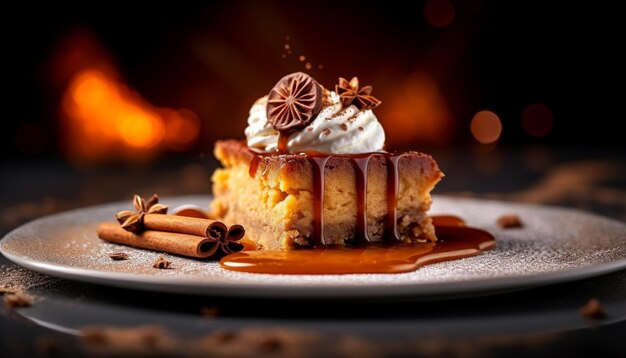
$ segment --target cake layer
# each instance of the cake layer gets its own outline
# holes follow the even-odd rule
[[[244,142],[233,140],[225,140],[216,142],[214,154],[224,167],[215,171],[212,179],[214,199],[212,206],[214,213],[228,223],[245,225],[248,239],[254,240],[261,249],[286,249],[314,244],[315,218],[315,168],[306,154],[276,154],[259,156],[248,148]],[[398,169],[397,234],[403,242],[436,241],[433,225],[426,214],[431,204],[430,192],[443,175],[431,157],[420,152],[407,152],[402,154],[397,165]],[[324,173],[323,214],[323,235],[326,245],[345,245],[355,241],[358,231],[358,191],[357,178],[358,170],[349,156],[333,155],[326,162]],[[366,217],[368,237],[372,241],[382,241],[388,229],[388,161],[384,156],[374,155],[369,161],[367,173]],[[257,165],[256,170],[250,171],[250,165]]]

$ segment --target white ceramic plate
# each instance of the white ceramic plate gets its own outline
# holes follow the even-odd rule
[[[251,274],[224,270],[216,263],[168,255],[175,268],[168,270],[153,269],[151,263],[161,254],[103,242],[96,237],[95,229],[100,221],[113,220],[115,212],[130,207],[130,202],[116,203],[66,212],[42,218],[24,225],[7,234],[0,242],[0,250],[7,258],[21,266],[50,275],[92,283],[130,288],[165,292],[247,297],[316,298],[428,297],[446,295],[455,296],[511,290],[581,279],[626,268],[626,224],[575,210],[492,201],[435,196],[431,214],[453,214],[464,218],[469,225],[484,229],[495,235],[498,247],[474,257],[428,265],[413,272],[397,274],[299,275]],[[194,204],[207,208],[211,196],[168,197],[160,201],[172,207],[183,204]],[[501,229],[496,224],[496,218],[505,213],[516,213],[526,225],[518,229]],[[125,261],[114,261],[109,258],[108,253],[122,251],[129,253],[130,259]]]

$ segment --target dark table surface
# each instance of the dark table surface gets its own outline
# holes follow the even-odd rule
[[[53,278],[23,270],[0,256],[1,275],[13,275],[30,286],[28,293],[36,297],[35,305],[27,308],[0,308],[0,356],[95,355],[189,355],[366,356],[439,355],[452,356],[518,356],[531,354],[541,356],[625,356],[626,349],[626,270],[589,279],[519,291],[474,297],[421,300],[369,300],[365,301],[245,299],[161,294],[100,286]],[[592,212],[626,222],[626,174],[624,149],[527,147],[480,153],[468,149],[433,153],[447,176],[436,190],[436,194],[477,197],[565,206]],[[76,169],[59,160],[4,162],[0,179],[0,235],[36,217],[74,208],[127,199],[136,191],[145,195],[155,192],[163,196],[206,193],[210,190],[210,171],[217,164],[208,157],[166,159],[157,165],[138,169],[120,166]],[[579,309],[591,298],[599,299],[608,315],[603,319],[591,319],[581,316]]]

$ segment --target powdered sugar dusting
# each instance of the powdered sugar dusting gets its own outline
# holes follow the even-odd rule
[[[0,249],[11,258],[22,262],[47,264],[46,270],[71,272],[71,276],[82,280],[165,291],[225,294],[251,289],[258,295],[272,295],[272,290],[283,292],[301,289],[321,295],[334,289],[352,289],[354,293],[383,288],[409,289],[419,294],[420,287],[431,288],[435,285],[468,284],[482,280],[507,279],[557,274],[573,270],[582,270],[604,265],[615,267],[626,267],[626,224],[574,210],[461,198],[435,197],[431,214],[453,214],[464,218],[468,224],[488,231],[496,237],[497,247],[474,257],[428,265],[413,272],[397,274],[287,275],[254,274],[224,270],[217,262],[185,258],[164,253],[141,250],[105,242],[98,239],[95,231],[99,221],[112,220],[114,213],[126,207],[128,203],[118,203],[68,212],[40,219],[14,230],[0,242]],[[163,198],[162,203],[169,205],[195,204],[205,208],[210,200],[210,196]],[[497,218],[506,213],[516,213],[525,224],[523,228],[502,229],[497,223]],[[172,263],[172,269],[164,270],[153,268],[152,264],[161,254]],[[115,261],[108,256],[114,252],[126,252],[129,256],[129,260]]]

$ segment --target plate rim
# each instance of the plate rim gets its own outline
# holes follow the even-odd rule
[[[395,283],[387,285],[376,284],[372,285],[282,285],[263,283],[259,284],[232,282],[216,282],[196,281],[188,278],[155,276],[148,276],[140,274],[115,272],[73,267],[69,265],[43,262],[7,252],[4,246],[5,239],[12,236],[15,232],[45,220],[53,220],[58,216],[69,215],[90,209],[123,204],[125,200],[83,207],[37,218],[19,226],[7,233],[0,241],[0,252],[10,261],[25,268],[48,275],[87,283],[157,292],[217,296],[228,296],[270,298],[342,298],[421,297],[451,295],[460,295],[526,288],[581,280],[626,269],[626,257],[610,262],[557,271],[507,277],[468,279],[461,281],[415,283]],[[502,203],[513,206],[534,207],[563,210],[580,213],[624,225],[620,221],[592,213],[565,207],[502,201],[490,199],[471,198],[439,195],[434,195],[434,199],[441,198],[469,202],[481,202]],[[211,199],[210,195],[167,196],[162,199],[181,200],[204,197]]]
[[[611,262],[555,272],[488,279],[470,279],[461,281],[409,284],[337,286],[300,285],[296,286],[268,284],[231,283],[225,282],[213,283],[179,278],[101,271],[71,267],[67,265],[36,262],[9,254],[2,250],[0,244],[0,250],[5,257],[17,265],[51,276],[88,283],[131,289],[138,289],[147,291],[216,296],[231,296],[269,298],[280,296],[286,298],[366,298],[391,297],[431,296],[478,293],[488,291],[501,291],[511,289],[518,289],[570,282],[619,271],[626,268],[626,259]]]

